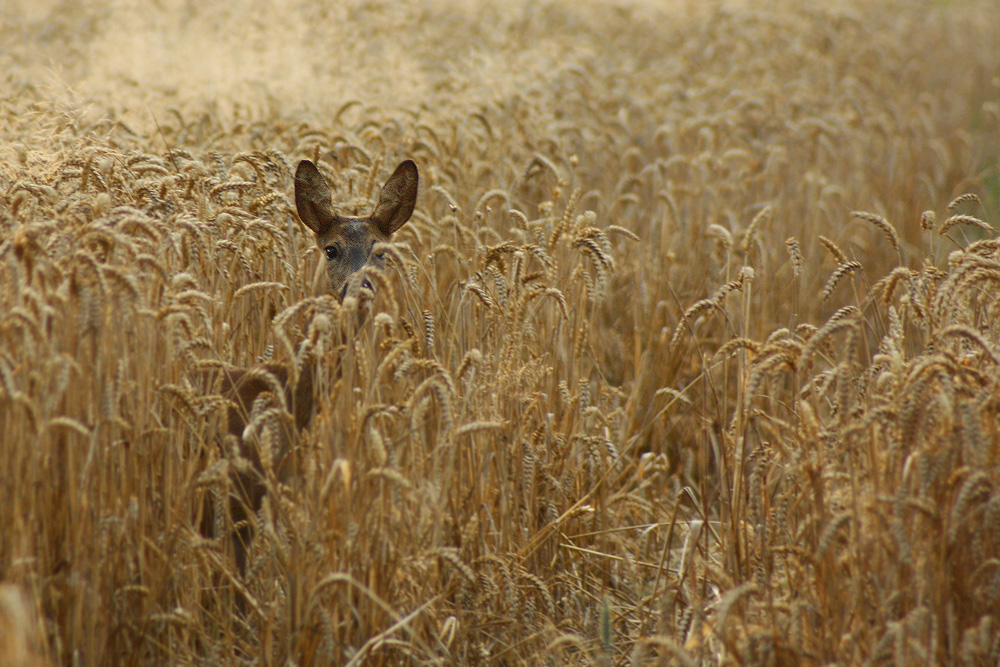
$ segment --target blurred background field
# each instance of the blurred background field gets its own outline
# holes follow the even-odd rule
[[[516,3],[448,2],[9,2],[0,7],[0,497],[0,661],[10,665],[311,664],[651,665],[996,664],[1000,656],[1000,298],[1000,172],[1000,24],[993,1]],[[201,512],[229,492],[229,473],[246,464],[217,433],[226,402],[195,381],[205,369],[267,363],[315,367],[318,410],[296,447],[297,473],[286,485],[270,480],[244,576],[234,568],[230,542],[198,532]],[[303,157],[319,163],[343,212],[365,211],[398,161],[411,158],[421,169],[420,195],[374,302],[339,304],[322,293],[313,239],[293,214],[291,173]],[[287,414],[280,408],[256,414],[264,443]]]

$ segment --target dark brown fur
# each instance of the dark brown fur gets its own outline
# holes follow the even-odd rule
[[[232,473],[233,494],[228,505],[232,521],[238,527],[234,536],[234,550],[237,564],[241,572],[245,570],[247,549],[252,533],[248,516],[259,511],[267,486],[267,474],[273,474],[275,481],[286,481],[293,471],[294,445],[300,431],[307,427],[314,411],[313,402],[314,369],[310,364],[305,364],[296,383],[289,383],[289,370],[281,364],[268,364],[254,369],[234,369],[211,371],[202,375],[206,391],[220,394],[232,402],[226,414],[226,432],[240,441],[241,455],[249,460],[252,468]],[[255,400],[266,392],[272,391],[273,383],[268,381],[265,374],[270,374],[283,389],[283,394],[275,399],[283,401],[292,417],[292,422],[283,421],[278,429],[277,440],[270,471],[263,465],[258,437],[246,442],[243,437],[246,427],[250,420]],[[210,535],[215,529],[214,507],[208,502],[203,521],[203,532]]]

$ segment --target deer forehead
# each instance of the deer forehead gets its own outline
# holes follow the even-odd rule
[[[367,253],[375,242],[387,240],[371,222],[368,218],[360,218],[340,217],[327,233],[317,238],[320,248],[337,243],[347,249],[358,249]]]

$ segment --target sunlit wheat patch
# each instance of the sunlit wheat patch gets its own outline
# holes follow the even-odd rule
[[[0,661],[4,664],[594,665],[995,664],[1000,653],[1000,488],[997,415],[1000,374],[1000,172],[999,29],[990,2],[566,3],[395,2],[95,5],[17,0],[0,18],[0,567]],[[390,236],[365,238],[370,261],[331,294],[326,245],[298,218],[296,170],[308,159],[333,216],[370,215],[397,166],[411,160],[420,174],[412,216]]]

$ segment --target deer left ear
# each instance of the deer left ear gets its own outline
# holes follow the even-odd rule
[[[378,203],[370,219],[384,236],[389,237],[411,218],[415,206],[418,188],[418,170],[413,160],[406,160],[400,164],[382,188]]]

